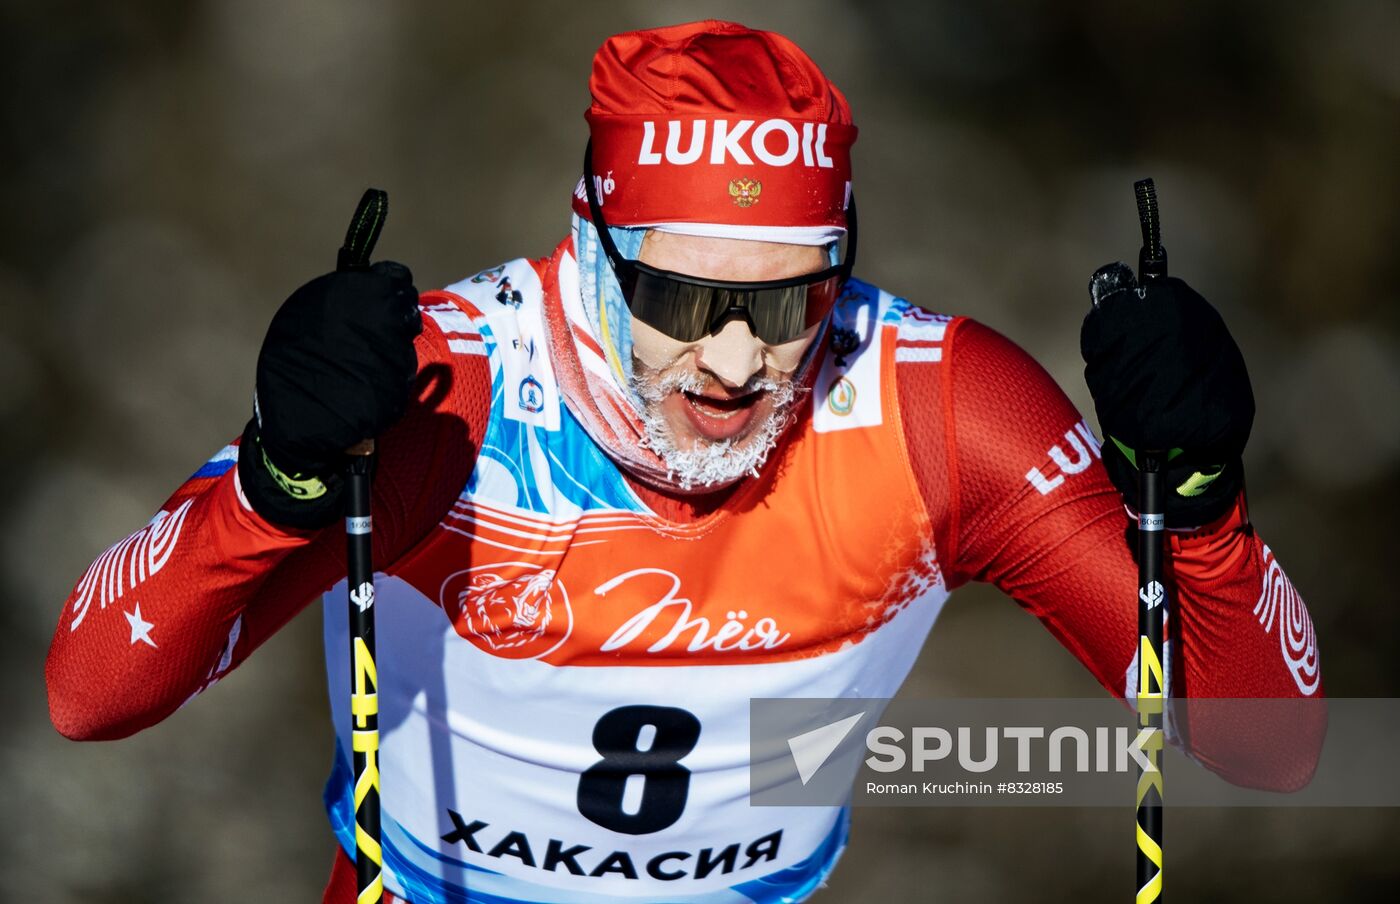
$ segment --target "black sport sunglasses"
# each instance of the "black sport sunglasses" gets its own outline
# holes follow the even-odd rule
[[[655,268],[638,261],[622,258],[609,233],[597,199],[592,166],[590,141],[585,150],[584,185],[591,218],[633,316],[680,342],[695,342],[712,333],[734,316],[745,318],[756,337],[770,346],[792,341],[829,314],[854,266],[857,237],[857,219],[854,195],[850,196],[847,210],[848,232],[844,262],[816,273],[781,280],[738,282],[704,279]]]

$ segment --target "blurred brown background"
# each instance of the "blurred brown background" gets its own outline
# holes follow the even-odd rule
[[[83,745],[63,741],[48,725],[41,665],[64,595],[100,549],[142,524],[173,487],[238,431],[248,415],[256,349],[273,310],[295,285],[331,267],[349,212],[366,184],[389,189],[394,209],[380,251],[409,263],[426,289],[512,256],[545,254],[565,232],[584,138],[590,54],[612,32],[715,15],[787,33],[847,92],[862,132],[854,154],[863,216],[862,275],[939,311],[971,314],[1014,337],[1045,363],[1086,412],[1076,340],[1092,269],[1138,250],[1131,181],[1157,178],[1172,266],[1222,309],[1250,363],[1260,410],[1247,458],[1254,517],[1313,610],[1332,696],[1398,696],[1392,557],[1400,434],[1396,240],[1400,183],[1400,4],[1369,0],[1324,3],[902,2],[511,4],[247,0],[98,3],[3,2],[3,195],[8,213],[0,222],[0,409],[4,422],[0,494],[7,502],[0,573],[0,672],[8,705],[0,736],[0,874],[6,899],[62,902],[317,901],[333,847],[319,801],[331,748],[314,608],[195,705],[130,741]],[[819,901],[1127,901],[1132,886],[1131,809],[1119,810],[859,810],[848,855]],[[1174,811],[1168,815],[1168,886],[1173,900],[1356,900],[1400,877],[1389,839],[1400,827],[1394,811],[1277,811]],[[978,696],[1095,695],[1098,686],[1035,622],[997,594],[971,587],[949,604],[906,693]]]

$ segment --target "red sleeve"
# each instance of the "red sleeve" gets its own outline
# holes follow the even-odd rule
[[[900,397],[919,483],[937,528],[951,586],[970,580],[989,581],[1034,615],[1117,697],[1129,690],[1137,639],[1137,566],[1127,538],[1128,516],[1099,459],[1098,441],[1085,421],[1047,373],[1016,344],[977,322],[959,318],[948,325],[939,362],[899,364]],[[1174,592],[1169,628],[1172,694],[1179,698],[1298,698],[1323,696],[1317,646],[1307,608],[1249,522],[1242,497],[1231,514],[1194,532],[1171,532],[1167,579]],[[1210,719],[1190,726],[1191,754],[1228,778],[1252,785],[1299,787],[1310,778],[1325,727],[1325,707],[1307,706],[1311,724],[1286,726],[1287,742],[1254,730],[1245,738]]]
[[[156,723],[246,659],[265,640],[345,574],[345,536],[339,525],[314,532],[288,531],[264,521],[249,506],[239,487],[235,446],[227,447],[176,491],[150,523],[107,550],[87,569],[65,602],[45,668],[51,719],[58,731],[73,739],[108,739],[126,736]],[[490,373],[486,357],[453,353],[433,317],[424,316],[424,332],[417,341],[419,372],[415,400],[402,420],[379,440],[372,501],[374,557],[379,568],[403,555],[440,520],[465,483],[486,426],[490,403]],[[425,296],[424,302],[442,303],[446,296]]]

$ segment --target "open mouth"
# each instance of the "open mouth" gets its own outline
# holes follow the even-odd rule
[[[708,396],[686,391],[681,392],[684,401],[684,408],[691,423],[701,435],[713,440],[729,439],[739,434],[751,422],[759,401],[765,394],[763,390],[757,390],[732,398]]]

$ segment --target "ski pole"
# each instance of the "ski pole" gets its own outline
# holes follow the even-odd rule
[[[371,492],[370,479],[375,440],[365,439],[348,451],[351,456],[347,477],[348,501],[346,516],[347,550],[347,578],[351,656],[351,700],[357,888],[357,904],[380,904],[383,892],[378,756],[379,743],[374,621],[374,586],[371,539]],[[337,270],[366,269],[387,215],[387,192],[368,188],[360,201],[338,254]]]
[[[1136,904],[1160,904],[1163,900],[1163,779],[1161,769],[1164,738],[1163,718],[1166,695],[1163,646],[1168,600],[1162,576],[1165,525],[1164,479],[1167,451],[1146,449],[1138,455],[1140,485],[1138,547],[1139,571],[1138,608],[1139,624],[1137,708],[1139,727],[1152,730],[1143,750],[1153,770],[1140,769],[1136,789]],[[1161,243],[1155,186],[1149,177],[1134,184],[1143,242],[1139,257],[1139,284],[1146,284],[1167,276],[1167,255]]]

